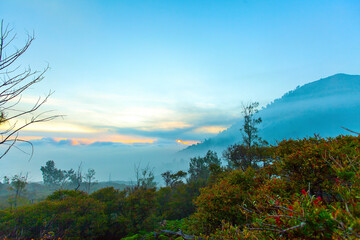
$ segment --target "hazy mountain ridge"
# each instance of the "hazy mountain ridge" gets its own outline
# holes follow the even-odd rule
[[[280,98],[275,100],[259,111],[258,115],[262,118],[263,122],[259,127],[259,133],[261,137],[273,144],[281,140],[291,138],[301,138],[318,134],[322,137],[330,137],[349,133],[340,127],[345,127],[356,131],[360,131],[360,75],[336,74],[304,85],[286,93]],[[243,120],[239,118],[239,122],[212,138],[206,140],[202,143],[188,147],[182,153],[196,153],[201,154],[209,149],[217,151],[221,151],[231,144],[241,142],[241,134],[239,130],[242,126]]]

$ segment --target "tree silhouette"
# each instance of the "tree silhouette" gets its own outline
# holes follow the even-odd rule
[[[85,173],[84,180],[86,184],[87,191],[89,194],[91,190],[91,186],[94,185],[95,175],[95,170],[90,168],[86,174]]]
[[[171,171],[167,171],[161,174],[162,178],[163,177],[165,184],[166,187],[173,187],[182,182],[181,179],[185,177],[188,174],[185,172],[180,170],[176,173],[173,174]]]
[[[33,104],[33,106],[24,110],[17,105],[21,103],[21,97],[23,93],[35,84],[43,80],[45,72],[48,70],[48,67],[41,71],[34,71],[29,67],[22,70],[18,64],[17,66],[17,61],[28,49],[34,39],[34,34],[28,35],[24,46],[17,48],[11,45],[16,37],[8,25],[5,26],[2,19],[0,26],[0,124],[4,126],[0,132],[1,137],[0,141],[0,145],[6,146],[0,154],[0,159],[5,156],[12,147],[19,141],[31,143],[18,137],[19,131],[32,124],[36,123],[50,121],[60,116],[58,115],[45,116],[45,113],[37,113],[37,110],[45,103],[52,93],[51,91],[43,98],[39,97]]]
[[[59,185],[65,180],[66,176],[66,171],[64,171],[55,167],[55,162],[52,160],[50,160],[46,162],[46,165],[41,167],[40,169],[42,172],[44,184],[51,186]]]
[[[257,167],[257,162],[263,158],[264,154],[262,147],[269,144],[261,138],[258,134],[258,126],[263,120],[259,117],[255,117],[256,113],[258,113],[258,109],[259,103],[255,102],[243,105],[244,123],[243,128],[240,129],[242,136],[243,144],[235,144],[230,146],[224,151],[223,155],[225,159],[227,159],[230,168],[240,168],[244,170],[251,166],[253,167]]]
[[[195,157],[190,159],[189,168],[188,172],[190,176],[189,177],[189,181],[195,181],[199,179],[207,180],[210,176],[210,166],[213,165],[221,165],[221,162],[217,155],[217,153],[210,150],[209,150],[204,157]]]
[[[25,175],[27,176],[22,176],[22,174],[20,174],[12,177],[11,182],[11,186],[14,188],[15,192],[15,207],[17,206],[18,200],[20,197],[22,193],[25,189],[25,188],[28,183],[27,178],[28,178],[28,174]]]

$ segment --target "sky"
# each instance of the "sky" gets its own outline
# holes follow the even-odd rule
[[[33,180],[41,180],[40,166],[50,159],[55,159],[58,167],[75,168],[81,162],[97,171],[98,179],[105,179],[111,174],[113,179],[130,179],[129,168],[136,162],[153,165],[160,171],[166,167],[175,169],[182,160],[182,167],[187,164],[186,159],[177,159],[169,154],[213,136],[241,119],[241,103],[257,101],[263,106],[298,86],[338,73],[359,74],[360,50],[360,2],[355,0],[299,1],[276,0],[228,1],[146,1],[130,0],[126,1],[78,0],[0,0],[0,18],[13,29],[17,36],[9,51],[22,46],[28,33],[34,33],[35,39],[30,47],[17,63],[22,68],[30,66],[37,71],[49,66],[45,79],[23,94],[21,107],[29,107],[40,96],[44,97],[51,89],[54,93],[40,111],[50,110],[64,116],[53,121],[30,126],[21,133],[21,137],[34,143],[35,151],[31,161],[20,151],[14,150],[2,159],[0,176],[30,170]]]

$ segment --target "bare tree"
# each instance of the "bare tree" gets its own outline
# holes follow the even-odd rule
[[[76,186],[74,190],[77,191],[80,187],[83,179],[82,174],[82,162],[81,162],[78,167],[78,168],[77,172],[76,172],[74,177],[70,179],[72,183]]]
[[[1,20],[0,31],[0,124],[6,126],[5,130],[0,130],[0,146],[6,146],[0,154],[0,159],[5,156],[12,147],[15,147],[16,142],[26,142],[32,145],[31,143],[18,137],[19,131],[32,124],[40,122],[44,122],[52,120],[60,116],[58,115],[45,116],[46,112],[38,113],[37,111],[48,99],[52,93],[51,91],[43,98],[40,97],[34,102],[32,107],[22,110],[18,104],[21,103],[21,97],[24,92],[25,91],[35,84],[43,80],[45,72],[50,68],[48,67],[41,71],[34,71],[29,67],[22,70],[16,61],[27,51],[34,39],[34,34],[28,34],[25,44],[20,48],[13,48],[12,44],[17,35],[13,33],[13,29],[10,29],[8,25],[4,25],[3,20]]]
[[[95,181],[95,170],[91,168],[90,168],[86,174],[85,173],[84,179],[85,181],[88,194],[90,194],[91,188],[91,186],[95,184],[94,179]]]
[[[11,184],[15,191],[15,207],[17,206],[18,200],[23,192],[25,188],[28,183],[28,175],[27,173],[24,177],[21,173],[18,175],[13,176],[11,180]]]
[[[134,169],[135,173],[136,181],[135,185],[130,188],[131,191],[135,191],[137,189],[142,188],[147,189],[156,187],[156,183],[154,180],[154,170],[148,165],[144,168],[140,170],[140,163],[138,163],[138,165],[134,164]]]

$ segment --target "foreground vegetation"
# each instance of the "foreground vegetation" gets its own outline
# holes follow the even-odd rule
[[[166,187],[156,188],[151,185],[151,175],[143,174],[136,185],[123,190],[117,190],[111,187],[101,189],[90,194],[81,191],[69,190],[56,191],[45,200],[35,204],[0,211],[0,236],[9,238],[24,239],[34,238],[41,239],[118,239],[127,237],[127,239],[176,239],[175,234],[168,237],[161,230],[167,229],[175,232],[181,229],[184,233],[206,239],[360,239],[360,153],[360,137],[346,136],[324,139],[316,137],[299,140],[285,140],[272,147],[258,147],[262,149],[253,154],[253,159],[260,155],[263,161],[251,164],[245,169],[238,167],[220,167],[217,155],[211,151],[204,157],[192,158],[188,173],[164,173],[163,176],[167,183]],[[185,174],[189,175],[185,182]]]

